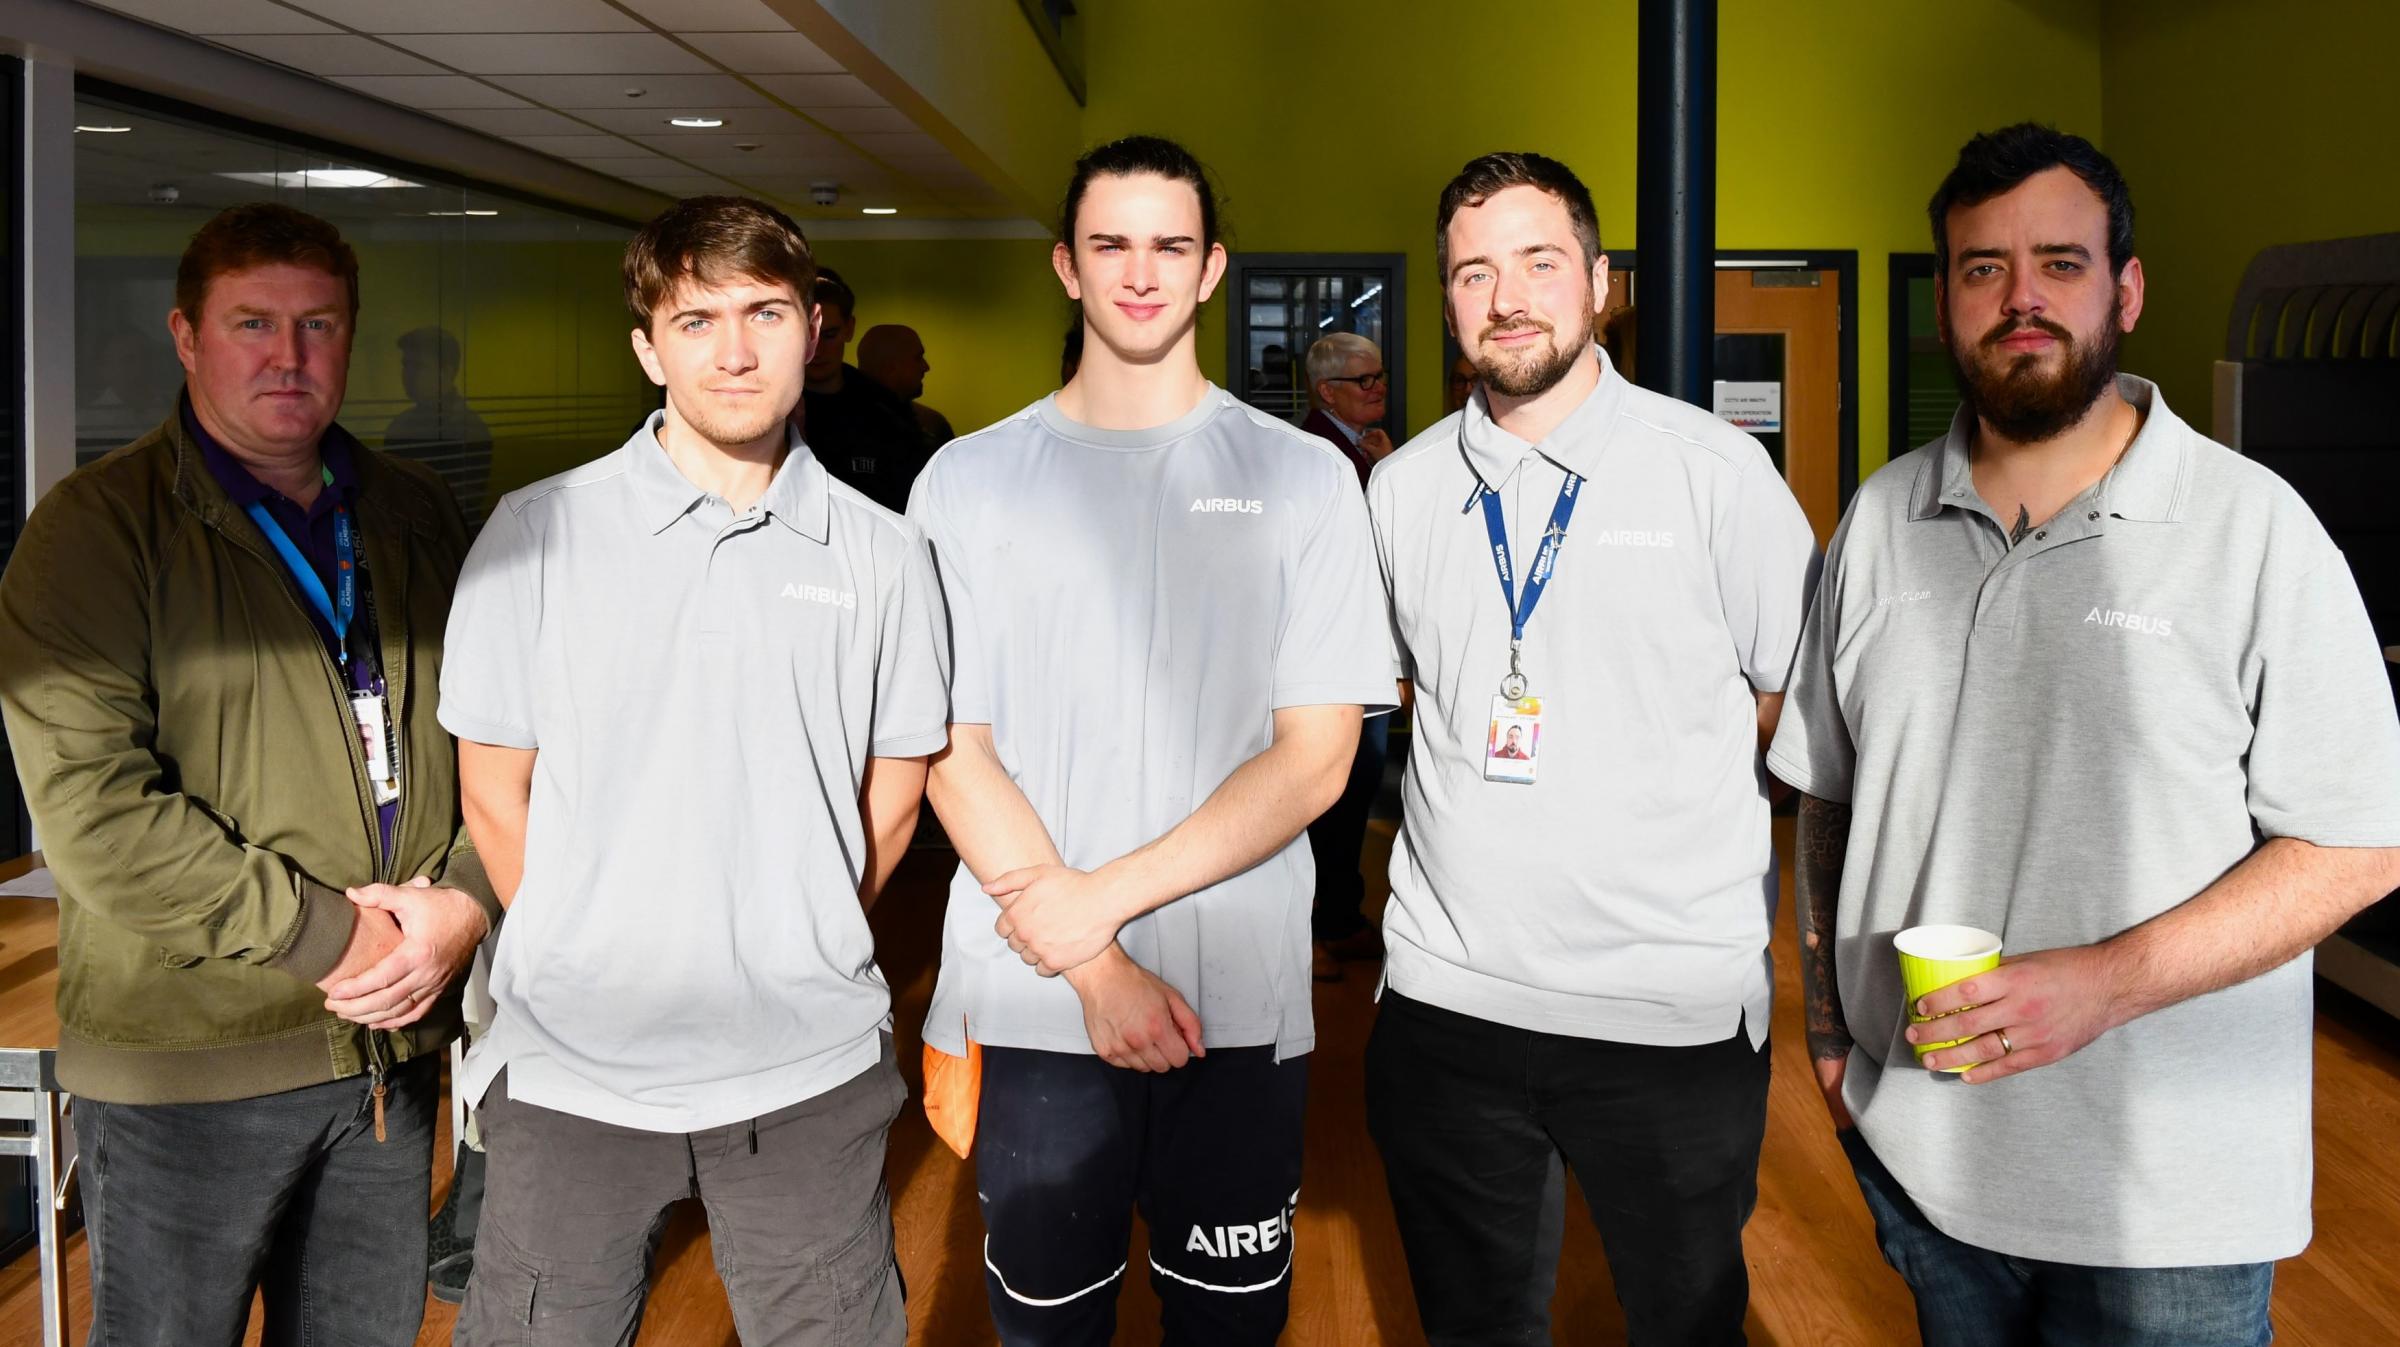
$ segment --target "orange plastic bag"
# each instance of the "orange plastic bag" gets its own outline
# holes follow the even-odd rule
[[[946,1053],[928,1044],[923,1047],[924,1109],[933,1130],[962,1160],[970,1156],[978,1119],[982,1063],[980,1045],[970,1039],[966,1041],[967,1054],[963,1058]]]

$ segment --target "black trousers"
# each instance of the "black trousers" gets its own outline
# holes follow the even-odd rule
[[[1153,1074],[1112,1067],[1093,1055],[985,1047],[974,1161],[984,1220],[987,1292],[1000,1341],[1010,1347],[1106,1347],[1114,1335],[1116,1300],[1127,1270],[1132,1213],[1138,1204],[1149,1227],[1149,1273],[1161,1302],[1166,1347],[1265,1347],[1276,1342],[1287,1318],[1293,1253],[1292,1222],[1300,1183],[1307,1076],[1306,1056],[1274,1062],[1272,1047],[1217,1048],[1173,1071]]]
[[[370,1078],[363,1075],[259,1098],[207,1104],[127,1105],[80,1098],[75,1104],[90,1263],[92,1314],[91,1347],[234,1347],[243,1337],[255,1291],[264,1293],[266,1347],[340,1343],[347,1347],[405,1347],[416,1340],[424,1306],[424,1231],[439,1080],[431,1056],[394,1067],[387,1076],[386,1140],[375,1138]]]
[[[1580,1179],[1605,1248],[1633,1347],[1704,1347],[1742,1343],[1748,1284],[1740,1234],[1754,1206],[1769,1075],[1769,1056],[1740,1030],[1723,1042],[1693,1047],[1646,1046],[1526,1031],[1445,1010],[1386,991],[1366,1054],[1368,1123],[1383,1159],[1424,1328],[1433,1347],[1551,1343],[1549,1312],[1558,1245],[1544,1236],[1544,1201],[1557,1156]]]

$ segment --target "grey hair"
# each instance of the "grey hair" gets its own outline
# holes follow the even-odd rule
[[[1354,358],[1364,358],[1380,362],[1382,358],[1379,348],[1370,340],[1354,333],[1332,333],[1310,345],[1305,357],[1305,372],[1311,388],[1318,382],[1343,376],[1346,367]]]

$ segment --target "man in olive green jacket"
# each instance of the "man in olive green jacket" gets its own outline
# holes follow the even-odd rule
[[[170,325],[187,374],[184,396],[158,429],[62,481],[34,510],[0,585],[0,705],[40,841],[60,888],[59,1079],[75,1097],[91,1261],[94,1344],[238,1344],[255,1290],[265,1290],[268,1343],[411,1344],[423,1307],[425,1220],[440,1051],[458,1032],[456,980],[499,911],[460,825],[453,743],[434,720],[442,634],[466,540],[455,502],[431,471],[366,450],[337,426],[357,308],[356,258],[330,224],[283,206],[228,209],[199,231],[183,258]]]

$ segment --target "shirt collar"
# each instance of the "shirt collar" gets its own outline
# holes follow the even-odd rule
[[[1604,349],[1593,348],[1600,365],[1600,378],[1586,398],[1539,444],[1530,444],[1500,428],[1491,417],[1485,389],[1479,384],[1463,410],[1459,440],[1470,467],[1485,485],[1497,489],[1528,455],[1537,453],[1566,470],[1588,478],[1611,438],[1628,384],[1613,368]]]
[[[797,428],[786,421],[787,455],[755,507],[791,530],[820,543],[830,540],[830,493],[827,475]],[[662,532],[711,496],[684,477],[656,438],[665,411],[654,411],[628,444],[633,456],[631,477],[644,502],[642,518],[649,522],[653,534]]]
[[[1351,425],[1328,408],[1324,408],[1324,414],[1328,420],[1332,422],[1352,446],[1356,446],[1363,437],[1363,429]]]
[[[238,509],[280,498],[280,493],[259,479],[208,433],[193,410],[187,394],[179,399],[179,413],[184,429],[199,449],[204,466]],[[347,431],[333,423],[320,438],[319,453],[323,465],[332,478],[335,498],[346,501],[355,497],[359,484],[358,454],[363,448]]]
[[[2143,415],[2141,429],[2099,485],[2095,501],[2104,514],[2127,520],[2170,523],[2179,520],[2187,493],[2190,429],[2168,406],[2153,381],[2119,373],[2117,391]],[[1948,433],[1933,445],[1914,482],[1910,519],[1919,520],[1935,517],[1946,507],[1976,499],[1971,470],[1971,447],[1976,419],[1964,404],[1955,413]]]

